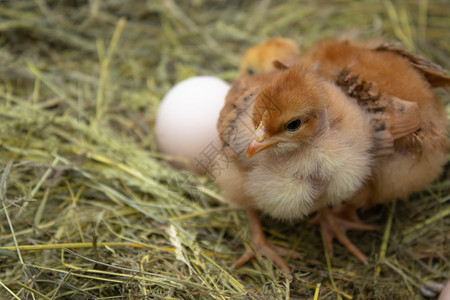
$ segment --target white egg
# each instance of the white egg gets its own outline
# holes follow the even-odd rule
[[[216,126],[220,111],[224,104],[226,95],[229,89],[229,84],[222,80],[211,76],[197,76],[185,80],[175,85],[165,96],[162,101],[158,110],[156,121],[156,134],[158,146],[160,151],[175,157],[172,161],[175,165],[198,173],[203,174],[207,171],[206,167],[219,153],[221,146]]]

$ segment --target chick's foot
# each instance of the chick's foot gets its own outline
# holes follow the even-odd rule
[[[346,233],[347,230],[360,230],[367,231],[376,230],[375,226],[365,224],[361,222],[356,214],[356,210],[350,209],[341,209],[344,207],[336,207],[334,210],[327,207],[320,210],[316,216],[310,222],[321,225],[321,232],[324,240],[325,246],[331,256],[333,253],[333,238],[335,238],[355,256],[358,260],[367,265],[368,263],[367,257],[350,241]]]
[[[254,248],[249,248],[232,266],[233,269],[239,268],[247,262],[255,257],[257,253],[270,259],[282,272],[287,274],[291,272],[284,260],[280,255],[290,256],[292,257],[301,259],[302,257],[299,253],[291,249],[284,248],[274,245],[267,240],[262,228],[258,213],[252,210],[249,210],[248,213],[252,234],[254,244]]]

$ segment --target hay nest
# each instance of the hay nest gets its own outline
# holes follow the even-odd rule
[[[221,1],[178,1],[23,0],[4,2],[0,8],[0,171],[0,299],[287,299],[422,299],[420,287],[426,280],[443,281],[450,275],[450,183],[448,169],[440,180],[405,203],[392,204],[365,212],[362,217],[367,223],[378,225],[379,230],[368,233],[350,233],[350,237],[371,258],[368,266],[361,265],[338,244],[331,259],[324,253],[319,230],[306,221],[290,224],[264,220],[270,240],[277,245],[298,248],[306,257],[302,260],[287,259],[293,272],[291,277],[283,277],[268,260],[261,258],[231,272],[228,268],[250,243],[245,213],[220,203],[221,195],[213,181],[171,168],[155,147],[154,120],[160,99],[176,82],[194,75],[213,75],[232,82],[236,75],[240,58],[246,48],[271,36],[290,36],[304,48],[322,37],[346,35],[357,38],[384,36],[430,58],[448,69],[450,65],[450,19],[445,1],[335,1]],[[438,91],[448,104],[449,95]]]

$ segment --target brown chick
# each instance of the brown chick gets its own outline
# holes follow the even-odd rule
[[[236,105],[233,116],[229,119],[230,112],[221,114],[218,125],[224,145],[224,152],[228,160],[222,160],[221,172],[216,177],[220,186],[229,200],[246,208],[249,213],[253,237],[257,251],[271,259],[284,273],[290,270],[278,254],[300,255],[290,250],[280,248],[266,242],[256,210],[260,211],[280,219],[299,219],[324,206],[337,204],[353,196],[363,185],[370,173],[372,159],[370,152],[372,145],[371,129],[368,118],[355,102],[350,100],[340,89],[333,84],[325,81],[312,71],[301,65],[294,65],[293,67],[273,75],[268,74],[237,80],[226,99]],[[256,90],[244,89],[239,103],[231,98],[241,86],[250,86],[256,79],[260,85]],[[254,256],[253,250],[248,250],[233,266],[238,267]],[[228,129],[229,134],[222,135],[224,128]]]
[[[327,40],[319,43],[302,56],[301,62],[309,66],[329,81],[337,84],[343,92],[357,101],[361,108],[370,118],[373,131],[374,145],[372,152],[375,156],[370,177],[354,197],[348,199],[344,205],[339,205],[330,210],[326,207],[320,211],[316,219],[321,225],[328,250],[332,253],[332,240],[334,236],[351,251],[361,262],[368,263],[365,255],[350,242],[344,233],[348,229],[368,229],[361,224],[356,215],[356,209],[397,199],[407,200],[410,194],[421,190],[438,177],[446,160],[445,155],[448,149],[448,128],[445,108],[440,100],[432,91],[431,87],[450,86],[450,78],[444,75],[440,67],[419,56],[411,54],[399,48],[370,41],[359,43],[348,41]]]
[[[240,77],[253,76],[258,74],[269,73],[275,69],[272,63],[273,61],[277,60],[288,66],[292,65],[297,60],[300,53],[299,47],[297,45],[293,40],[279,37],[271,38],[248,49],[244,55],[240,65]]]
[[[444,108],[429,87],[448,84],[450,80],[433,65],[426,66],[421,59],[390,47],[332,41],[319,44],[306,53],[301,64],[270,74],[238,79],[230,91],[217,125],[224,145],[224,154],[217,178],[220,186],[229,200],[248,209],[256,251],[268,257],[284,272],[290,271],[279,255],[288,254],[299,256],[296,252],[272,245],[266,239],[262,230],[257,210],[281,219],[300,218],[319,209],[317,219],[321,224],[327,248],[332,251],[331,241],[334,236],[361,261],[367,262],[366,257],[348,239],[345,233],[347,229],[374,229],[361,223],[355,214],[357,209],[368,204],[378,203],[399,197],[403,198],[427,185],[438,176],[444,163],[447,146],[447,128]],[[250,249],[233,266],[238,267],[254,256],[254,250]]]

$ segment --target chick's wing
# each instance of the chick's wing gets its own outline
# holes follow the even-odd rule
[[[420,55],[413,54],[402,48],[400,46],[384,43],[375,48],[376,51],[383,52],[389,52],[394,53],[408,60],[414,68],[416,68],[426,79],[432,87],[437,87],[450,86],[450,79],[444,72],[442,67],[428,60],[424,57]]]
[[[275,72],[272,72],[251,77],[244,77],[236,79],[226,97],[225,104],[220,113],[217,125],[218,132],[223,146],[222,150],[228,157],[237,158],[243,162],[246,160],[246,150],[253,134],[254,130],[251,119],[252,113],[252,106],[258,92],[262,86],[270,81],[275,76]]]

